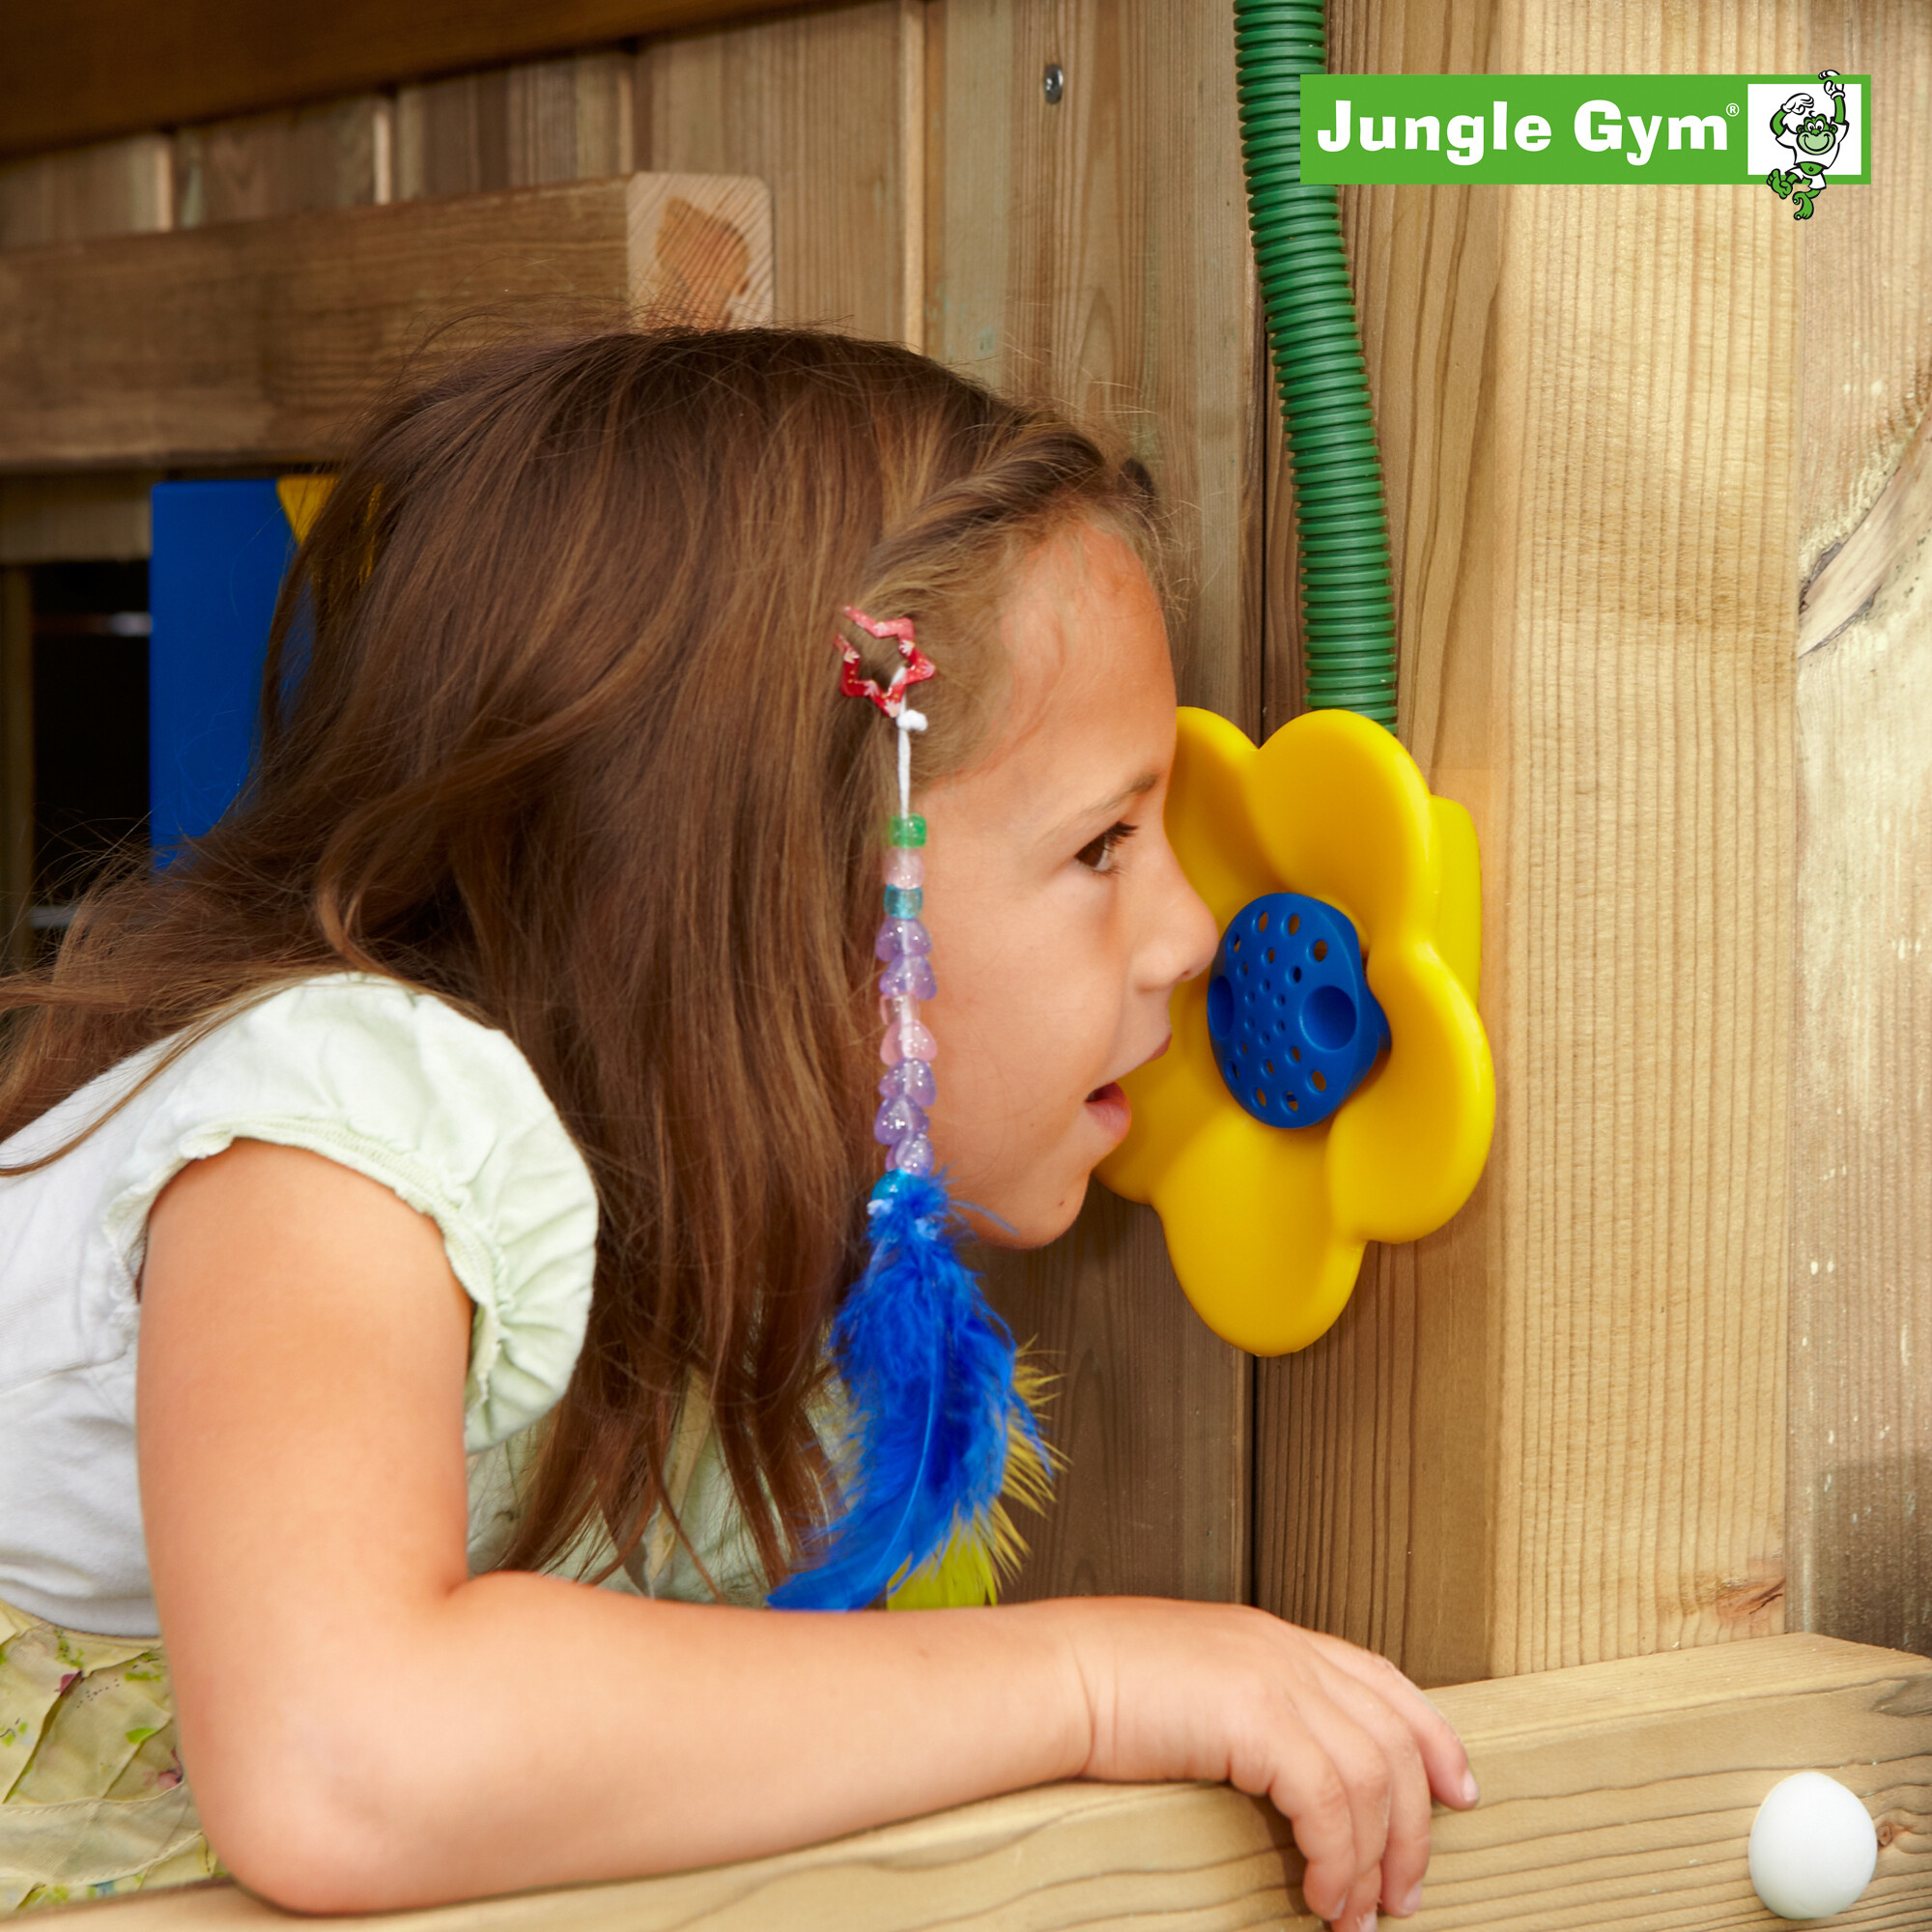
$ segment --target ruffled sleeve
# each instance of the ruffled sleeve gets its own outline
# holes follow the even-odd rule
[[[563,1393],[582,1345],[589,1305],[598,1218],[589,1171],[532,1070],[511,1039],[433,998],[376,977],[344,975],[296,983],[238,1010],[165,1068],[151,1091],[152,1110],[109,1187],[105,1231],[133,1280],[145,1247],[147,1216],[160,1191],[183,1167],[244,1138],[306,1149],[379,1181],[438,1225],[454,1273],[474,1305],[466,1405],[466,1448],[472,1453],[505,1440],[542,1416]]]

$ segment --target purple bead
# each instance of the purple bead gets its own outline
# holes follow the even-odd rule
[[[874,1138],[881,1143],[890,1146],[924,1134],[929,1124],[925,1114],[922,1108],[902,1094],[886,1099],[875,1114]]]
[[[930,935],[919,920],[912,918],[888,918],[879,928],[875,943],[875,957],[882,962],[912,954],[927,954],[932,951]]]
[[[906,995],[923,1000],[935,998],[937,991],[936,979],[928,956],[911,952],[895,959],[886,966],[879,982],[879,993],[886,998]]]
[[[881,1044],[880,1058],[887,1066],[895,1066],[908,1059],[930,1063],[936,1056],[937,1047],[932,1036],[923,1024],[915,1021],[888,1028]]]
[[[908,890],[923,888],[923,857],[917,851],[901,848],[893,848],[888,853],[885,869],[885,884]]]
[[[934,1161],[933,1150],[929,1138],[922,1134],[900,1142],[894,1146],[888,1158],[888,1166],[893,1170],[922,1177],[931,1175]]]
[[[930,1065],[921,1059],[902,1059],[882,1077],[878,1084],[878,1092],[883,1098],[902,1094],[923,1108],[930,1108],[936,1097],[936,1084]]]

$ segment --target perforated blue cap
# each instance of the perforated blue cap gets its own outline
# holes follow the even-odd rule
[[[1254,1118],[1277,1127],[1312,1126],[1328,1118],[1358,1086],[1391,1039],[1385,1016],[1367,984],[1362,954],[1352,923],[1333,906],[1301,894],[1272,894],[1254,899],[1236,916],[1224,933],[1210,972],[1208,999],[1208,1027],[1218,1065],[1231,1094]]]

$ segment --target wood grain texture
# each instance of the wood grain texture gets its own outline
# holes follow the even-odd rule
[[[1497,1211],[1488,1180],[1452,1225],[1418,1244],[1368,1248],[1356,1292],[1335,1328],[1310,1350],[1257,1366],[1256,1602],[1294,1621],[1346,1634],[1395,1657],[1429,1683],[1455,1683],[1492,1671],[1499,1407],[1470,1395],[1496,1386],[1501,1329],[1492,1292]],[[1490,792],[1499,759],[1490,688],[1497,593],[1497,531],[1491,510],[1503,487],[1499,344],[1507,203],[1494,189],[1409,186],[1344,189],[1342,207],[1387,481],[1401,658],[1401,733],[1436,789],[1469,806],[1487,844],[1497,836]],[[1349,71],[1497,71],[1506,66],[1503,6],[1336,8],[1331,26],[1332,63]],[[1265,714],[1270,730],[1301,709],[1301,641],[1290,483],[1270,397],[1267,505]]]
[[[1829,557],[1811,583],[1813,612],[1843,615],[1857,584],[1834,598],[1830,584],[1869,548],[1878,567],[1858,572],[1876,598],[1799,661],[1797,687],[1800,790],[1797,1065],[1795,1099],[1789,1527],[1793,1619],[1799,1626],[1932,1651],[1932,1410],[1924,1367],[1932,1355],[1932,506],[1909,465],[1923,461],[1932,386],[1932,263],[1923,215],[1932,187],[1932,18],[1918,5],[1816,3],[1811,10],[1811,47],[1821,66],[1839,45],[1874,71],[1875,146],[1886,166],[1806,241],[1802,389],[1805,487],[1802,558]]]
[[[319,210],[383,204],[392,199],[393,105],[385,96],[364,95],[313,107],[212,123],[180,130],[173,139],[174,226],[185,228]]]
[[[782,322],[827,326],[883,339],[906,340],[905,273],[910,185],[924,157],[907,167],[905,64],[922,22],[900,0],[872,2],[651,43],[638,55],[639,162],[652,169],[752,175],[770,182],[775,196],[776,317]]]
[[[1345,203],[1395,531],[1405,736],[1437,789],[1470,807],[1485,845],[1484,1015],[1496,1055],[1500,1117],[1486,1182],[1451,1228],[1408,1252],[1372,1257],[1352,1307],[1329,1338],[1261,1376],[1259,1600],[1388,1651],[1424,1681],[1550,1667],[1776,1630],[1780,1613],[1791,930],[1797,244],[1747,189],[1625,189],[1357,190]],[[1348,0],[1331,13],[1339,66],[1379,70],[1782,71],[1800,63],[1795,7],[1642,9],[1502,0],[1488,14],[1428,0]]]
[[[1742,1932],[1779,1925],[1750,1892],[1744,1853],[1754,1810],[1774,1782],[1794,1769],[1828,1768],[1866,1803],[1883,1841],[1877,1872],[1862,1900],[1832,1923],[1866,1932],[1923,1925],[1932,1907],[1932,1826],[1924,1795],[1932,1775],[1932,1668],[1923,1660],[1810,1637],[1779,1637],[1720,1652],[1687,1653],[1442,1690],[1437,1697],[1467,1742],[1486,1800],[1472,1814],[1436,1814],[1433,1864],[1414,1932]],[[776,1858],[668,1878],[499,1899],[357,1921],[406,1932],[927,1932],[967,1925],[1017,1932],[1160,1925],[1208,1932],[1261,1926],[1320,1932],[1298,1893],[1300,1861],[1279,1819],[1265,1804],[1218,1786],[1069,1786],[1040,1788]],[[291,1921],[231,1888],[145,1895],[87,1909],[134,1932],[239,1932]]]
[[[1053,394],[1131,440],[1174,517],[1179,555],[1174,636],[1182,697],[1256,726],[1260,690],[1253,299],[1234,99],[1232,16],[1221,7],[1087,0],[945,0],[928,11],[927,347],[935,355],[1008,389]],[[1019,1593],[1130,1590],[1212,1598],[1246,1597],[1250,1364],[1201,1325],[1175,1285],[1154,1216],[1094,1190],[1073,1234],[1038,1256],[1001,1259],[989,1277],[995,1298],[1021,1337],[1036,1337],[1063,1371],[1051,1427],[1072,1461]],[[1040,83],[1049,61],[1065,70],[1065,98],[1050,105]]]
[[[164,135],[147,134],[0,165],[0,250],[167,228],[173,223],[172,151]]]
[[[102,475],[0,476],[0,565],[67,561],[128,560],[148,557],[152,548],[151,488],[162,478],[159,471],[136,471]]]
[[[1805,579],[1874,503],[1932,399],[1932,230],[1924,199],[1932,177],[1932,67],[1926,8],[1918,0],[1809,0],[1803,12],[1804,44],[1796,71],[1870,71],[1873,154],[1883,157],[1870,184],[1843,196],[1829,225],[1814,216],[1804,242],[1804,366],[1802,388],[1804,426],[1800,572]]]
[[[607,320],[634,309],[681,314],[680,291],[700,287],[739,318],[757,317],[769,280],[770,216],[762,185],[697,177],[622,179],[321,213],[0,255],[0,469],[325,460],[338,451],[345,426],[410,356],[454,354],[496,332],[561,319]],[[717,245],[730,223],[740,251]]]
[[[396,97],[396,199],[475,192],[629,173],[635,165],[632,100],[632,59],[627,53],[606,50],[402,87]]]
[[[1914,558],[1932,524],[1932,411],[1928,409],[1878,497],[1806,584],[1800,606],[1800,656],[1825,643],[1870,604]]]
[[[0,8],[0,155],[28,154],[119,134],[280,108],[422,77],[455,72],[752,14],[782,12],[804,0],[552,0],[534,7],[522,0],[340,0],[327,9],[268,8],[253,0],[174,0],[159,9],[146,0],[61,0]]]

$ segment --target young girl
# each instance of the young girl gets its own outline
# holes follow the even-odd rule
[[[1308,1858],[1307,1896],[1339,1926],[1416,1908],[1432,1801],[1475,1802],[1462,1747],[1432,1707],[1383,1661],[1242,1607],[1100,1599],[872,1616],[761,1607],[787,1576],[809,1591],[840,1506],[842,1383],[828,1372],[828,1327],[861,1266],[880,1155],[877,927],[882,879],[922,914],[940,990],[892,1011],[893,1166],[919,1175],[926,1142],[980,1237],[1030,1246],[1064,1232],[1128,1115],[1117,1079],[1165,1047],[1169,992],[1208,961],[1216,935],[1163,838],[1176,710],[1143,492],[1094,440],[897,349],[802,332],[608,336],[502,352],[444,375],[377,421],[303,549],[276,623],[258,771],[245,797],[189,855],[93,898],[49,974],[10,980],[0,1160],[0,1902],[58,1899],[227,1869],[302,1911],[377,1910],[742,1859],[1055,1777],[1229,1779],[1282,1808]],[[925,844],[895,792],[902,745]]]

